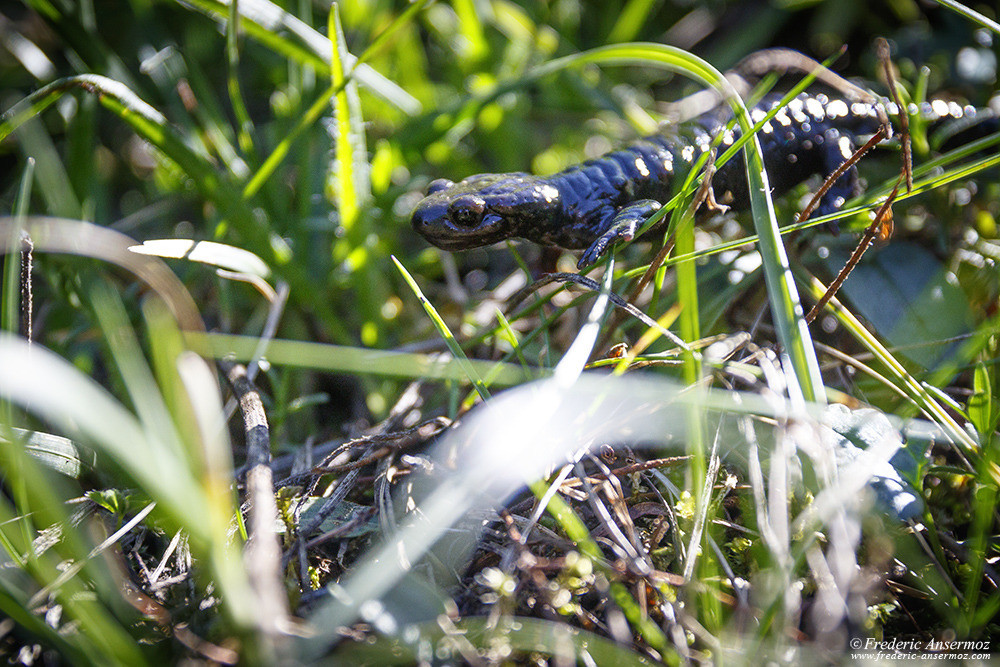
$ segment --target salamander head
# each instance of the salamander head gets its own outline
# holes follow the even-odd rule
[[[447,250],[459,250],[487,245],[519,235],[523,224],[558,206],[559,192],[544,179],[523,173],[475,175],[457,183],[442,179],[432,182],[428,189],[428,195],[417,204],[412,216],[412,227],[434,245]]]

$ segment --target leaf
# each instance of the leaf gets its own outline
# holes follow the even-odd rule
[[[899,348],[903,355],[929,369],[936,367],[953,355],[959,347],[952,341],[972,331],[972,315],[964,292],[946,279],[946,269],[934,255],[917,245],[906,242],[897,242],[871,253],[871,258],[859,265],[841,288],[857,310],[890,345]],[[842,265],[843,256],[839,253],[831,253],[829,263],[830,267]]]
[[[266,279],[270,274],[270,269],[267,264],[252,252],[234,246],[208,241],[196,241],[185,239],[158,239],[145,241],[140,245],[129,247],[130,251],[140,254],[157,256],[163,258],[180,258]]]
[[[973,393],[968,400],[967,409],[969,419],[980,435],[981,440],[985,441],[996,428],[1000,412],[995,409],[992,400],[992,384],[990,380],[989,369],[983,362],[978,362],[974,370]]]
[[[331,51],[331,81],[336,91],[333,98],[334,120],[330,127],[331,137],[334,143],[334,157],[327,179],[327,193],[329,198],[337,204],[341,224],[346,231],[347,238],[354,240],[353,246],[365,236],[356,226],[364,209],[371,199],[370,182],[362,114],[356,81],[350,75],[350,58],[339,17],[338,7],[334,3],[330,13],[329,30],[334,39]]]
[[[96,463],[94,453],[87,448],[67,438],[48,433],[12,428],[13,432],[19,439],[23,439],[25,451],[45,466],[70,477],[76,478],[80,477],[82,473],[92,471]],[[0,432],[0,442],[5,442],[2,432]]]
[[[370,507],[344,500],[339,504],[325,517],[323,521],[309,537],[329,532],[350,524],[366,513],[372,511]],[[351,527],[337,537],[343,539],[351,538],[378,532],[379,524],[377,516],[373,513],[368,518]],[[299,526],[309,526],[324,504],[326,499],[319,497],[309,497],[302,502]],[[279,520],[276,524],[276,533],[281,534],[286,533],[286,526]]]

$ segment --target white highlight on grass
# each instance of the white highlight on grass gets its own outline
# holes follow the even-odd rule
[[[842,543],[809,557],[827,560],[815,568],[817,579],[833,587],[822,597],[822,609],[828,624],[844,612],[847,595],[858,572],[854,551],[857,547],[859,518],[867,510],[865,486],[899,447],[899,439],[885,439],[841,471],[833,444],[843,440],[818,418],[831,409],[817,405],[801,411],[781,396],[719,391],[691,392],[661,378],[627,376],[615,377],[585,373],[568,385],[554,378],[507,390],[463,418],[463,423],[438,442],[432,455],[437,471],[452,470],[451,474],[422,482],[416,474],[411,491],[419,511],[406,518],[388,542],[364,557],[341,583],[330,586],[331,597],[309,618],[313,631],[310,650],[322,655],[338,627],[354,622],[364,601],[396,599],[415,568],[424,579],[432,571],[435,584],[446,591],[461,570],[485,520],[491,520],[497,507],[524,485],[579,455],[580,448],[608,443],[656,445],[658,455],[684,453],[690,415],[698,413],[718,442],[718,456],[747,467],[759,528],[771,555],[769,582],[786,585],[764,588],[794,610],[799,594],[791,585],[797,575],[792,554],[799,537],[821,531]],[[801,483],[800,461],[805,456],[822,486],[815,490],[815,503],[807,510],[794,516],[788,498]],[[384,606],[397,612],[400,626],[425,620],[401,598]]]

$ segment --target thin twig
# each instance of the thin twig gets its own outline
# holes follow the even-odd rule
[[[354,487],[360,475],[360,467],[349,471],[339,479],[331,495],[325,499],[308,524],[299,526],[295,537],[287,547],[282,558],[282,565],[286,565],[296,555],[303,559],[305,554],[303,538],[313,534],[330,514],[343,502]],[[367,437],[372,439],[389,433],[400,426],[403,420],[413,409],[421,404],[423,399],[420,394],[421,383],[415,382],[409,386],[394,406],[385,420],[371,430]],[[369,457],[378,447],[373,440],[362,453],[361,458]],[[302,504],[300,502],[296,509],[298,511]]]
[[[683,455],[681,456],[669,457],[640,462],[628,465],[620,468],[612,469],[606,474],[602,472],[589,476],[588,479],[593,482],[603,481],[610,476],[619,476],[632,474],[649,470],[674,466],[691,459],[690,455]],[[573,477],[565,480],[561,485],[572,487],[582,484],[580,479]]]
[[[906,180],[907,192],[912,192],[913,185],[912,170],[912,156],[911,137],[909,131],[909,119],[905,108],[900,99],[891,59],[889,44],[884,38],[880,37],[876,39],[877,56],[883,68],[890,94],[898,110],[897,118],[900,125],[901,144],[904,162],[903,168]]]
[[[246,476],[246,491],[248,502],[248,540],[244,550],[245,565],[258,607],[255,617],[258,629],[267,643],[269,652],[283,653],[286,634],[290,627],[288,599],[283,583],[280,545],[275,529],[279,517],[276,503],[270,461],[270,441],[268,424],[260,396],[248,377],[245,366],[219,360],[219,366],[223,370],[238,401],[244,425],[249,469]]]
[[[860,148],[858,149],[833,172],[828,176],[822,185],[799,215],[797,220],[798,224],[806,221],[818,205],[821,199],[844,173],[855,164],[873,147],[889,136],[889,131],[883,126]]]
[[[33,294],[32,267],[34,245],[32,239],[27,233],[22,231],[20,257],[20,280],[21,300],[20,335],[30,344],[33,337]]]
[[[836,278],[830,285],[823,296],[810,311],[805,319],[807,323],[811,323],[822,309],[839,290],[845,280],[860,260],[866,250],[882,227],[883,218],[888,212],[891,216],[891,205],[897,194],[903,179],[901,175],[892,191],[877,213],[875,218],[866,230],[851,256]]]
[[[438,417],[424,422],[404,431],[363,437],[346,443],[340,449],[354,446],[367,445],[378,442],[388,442],[374,452],[357,460],[338,465],[330,465],[325,462],[313,468],[312,473],[318,474],[341,473],[363,467],[378,460],[390,452],[404,449],[418,443],[423,442],[435,436],[450,425],[451,421],[445,417]]]

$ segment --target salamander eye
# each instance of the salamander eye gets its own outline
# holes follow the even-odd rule
[[[428,185],[427,192],[428,195],[444,190],[453,186],[455,182],[442,178],[433,181]]]
[[[473,195],[465,195],[454,200],[449,207],[449,219],[457,226],[471,228],[478,226],[482,219],[485,208],[485,200],[481,197]]]

